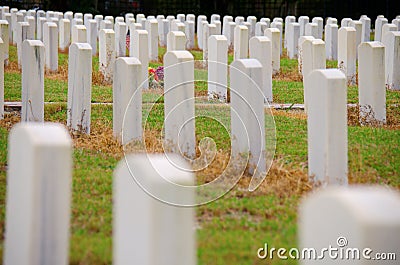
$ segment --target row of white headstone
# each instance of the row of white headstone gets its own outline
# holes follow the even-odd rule
[[[6,206],[5,235],[3,261],[4,265],[23,264],[40,264],[44,265],[69,263],[69,251],[73,164],[72,153],[72,141],[66,129],[61,124],[43,123],[19,123],[11,131],[9,137]],[[180,264],[197,265],[196,236],[195,208],[184,205],[194,205],[196,195],[193,191],[182,190],[182,186],[192,186],[195,182],[194,174],[182,168],[188,168],[188,163],[175,155],[131,155],[121,160],[114,171],[113,182],[113,264],[175,265]],[[299,246],[296,253],[289,249],[289,255],[301,260],[301,264],[342,264],[346,261],[350,264],[364,264],[368,258],[374,260],[377,254],[385,254],[385,264],[397,264],[398,247],[400,243],[400,198],[399,193],[383,187],[360,187],[340,188],[336,187],[320,190],[308,196],[299,206]],[[345,83],[344,75],[336,70],[329,72],[314,72],[326,83],[325,77],[342,79],[341,84]],[[139,176],[146,180],[145,189],[134,180]],[[260,250],[271,258],[275,253],[266,247]],[[167,201],[163,201],[148,190],[163,194]],[[183,202],[176,205],[168,204],[172,201]],[[288,256],[288,252],[279,251],[280,255]],[[327,97],[334,89],[329,92],[322,92]],[[26,165],[21,167],[21,157]],[[157,255],[153,254],[157,248]]]

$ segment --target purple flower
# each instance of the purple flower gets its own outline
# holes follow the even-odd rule
[[[163,66],[159,66],[156,70],[155,72],[156,76],[157,74],[158,80],[162,81],[164,78],[164,68]]]

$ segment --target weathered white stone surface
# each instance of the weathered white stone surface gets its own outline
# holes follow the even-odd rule
[[[126,31],[127,27],[126,23],[122,22],[116,22],[115,25],[115,31],[114,29],[115,37],[115,57],[125,57],[126,55]]]
[[[198,48],[201,49],[202,49],[202,36],[203,26],[202,21],[207,21],[207,17],[203,15],[199,15],[197,18],[197,31],[196,29],[197,34]]]
[[[110,85],[113,79],[113,74],[114,64],[116,56],[115,49],[116,44],[115,41],[115,32],[110,29],[104,29],[100,30],[99,39],[99,70],[102,74],[104,78],[104,82]]]
[[[264,36],[264,32],[268,27],[268,25],[264,22],[257,22],[255,28],[255,36]],[[286,42],[286,39],[285,40]]]
[[[326,251],[323,259],[307,259],[300,263],[304,265],[315,264],[374,264],[381,263],[374,259],[377,253],[396,253],[400,244],[398,233],[400,229],[400,197],[398,192],[381,186],[356,186],[347,188],[339,187],[319,190],[307,198],[301,203],[299,213],[299,244],[300,249],[306,248],[315,250],[318,255],[324,252],[323,248],[330,248],[339,258],[342,252],[343,258],[331,259]],[[386,260],[381,262],[392,265],[399,263],[395,260]]]
[[[323,32],[324,28],[323,21],[324,21],[322,17],[315,17],[312,19],[312,23],[316,23],[318,26],[318,30],[317,39],[322,39],[323,37]]]
[[[318,24],[314,23],[307,23],[305,26],[305,31],[304,36],[312,36],[317,39],[318,37]]]
[[[296,21],[296,17],[294,16],[286,16],[285,19],[284,34],[285,34],[284,37],[284,48],[287,48],[288,36],[288,28],[290,23],[295,23]]]
[[[348,182],[347,177],[348,170],[347,165],[348,161],[347,126],[347,94],[346,77],[339,69],[327,69],[325,70],[315,70],[306,77],[307,93],[307,102],[308,106],[307,111],[308,149],[308,175],[313,177],[313,181],[317,184],[326,185],[347,185]]]
[[[58,29],[57,25],[53,22],[46,22],[43,27],[43,42],[45,49],[45,65],[47,70],[52,71],[54,72],[58,70]]]
[[[152,20],[147,20],[146,25],[148,33],[148,44],[149,60],[152,61],[158,61],[158,23],[156,19],[150,19]]]
[[[383,44],[379,42],[363,42],[358,48],[359,59],[358,64],[358,88],[359,94],[360,116],[360,122],[363,124],[373,122],[386,123],[386,99],[385,76],[385,48]]]
[[[305,32],[305,27],[308,22],[309,24],[309,17],[307,16],[301,16],[298,18],[298,22],[300,26],[300,36],[304,36]]]
[[[227,34],[228,44],[229,50],[233,50],[234,48],[234,35],[235,29],[237,24],[234,22],[229,22],[228,25]]]
[[[91,46],[87,43],[72,43],[69,48],[68,75],[68,90],[67,113],[67,126],[72,131],[77,131],[81,133],[90,134],[91,101],[92,71],[92,57]]]
[[[234,22],[238,25],[242,25],[245,21],[245,20],[243,16],[239,16],[235,17],[235,18]]]
[[[243,59],[247,58],[248,56],[248,37],[249,31],[247,27],[243,25],[238,25],[235,27],[234,34],[234,60]]]
[[[193,14],[187,14],[186,17],[186,21],[191,21],[195,23],[196,19],[196,16]]]
[[[111,21],[107,20],[102,20],[100,23],[100,30],[105,29],[114,29],[113,24]]]
[[[346,75],[347,79],[347,85],[356,85],[356,30],[351,27],[341,27],[338,32],[338,68]]]
[[[186,37],[184,33],[180,31],[171,31],[168,33],[167,40],[167,51],[185,50],[186,41]]]
[[[22,45],[21,53],[23,57],[22,64],[22,72],[21,76],[22,82],[22,91],[21,122],[44,122],[44,80],[45,58],[45,47],[41,41],[33,40],[25,40]]]
[[[340,27],[350,27],[350,24],[352,20],[351,18],[343,18],[341,21]]]
[[[250,38],[255,36],[255,26],[257,22],[257,18],[254,16],[248,16],[247,18],[247,22],[251,23],[250,24],[249,33]]]
[[[382,42],[386,34],[390,31],[398,31],[396,25],[391,23],[388,23],[382,26],[381,38],[381,42]]]
[[[264,102],[273,102],[272,85],[272,45],[271,41],[268,37],[262,36],[256,36],[251,38],[249,42],[249,58],[257,59],[261,63],[262,67],[262,90],[264,97]]]
[[[177,14],[177,19],[180,20],[183,24],[185,22],[185,18],[186,18],[185,14]]]
[[[24,21],[29,23],[29,31],[28,33],[29,39],[35,39],[36,26],[36,22],[34,17],[32,16],[26,16],[24,19]]]
[[[7,21],[9,26],[8,27],[9,40],[9,44],[13,42],[12,32],[11,15],[10,13],[6,13],[3,18]]]
[[[120,143],[124,145],[134,140],[142,140],[142,90],[141,85],[144,80],[141,79],[141,63],[137,58],[131,57],[121,57],[116,60],[115,67],[115,71],[113,83],[113,133]]]
[[[265,138],[265,125],[264,102],[264,95],[262,89],[262,65],[257,59],[240,59],[234,61],[230,66],[230,88],[231,110],[231,144],[233,159],[243,159],[242,155],[249,154],[248,167],[248,172],[256,177],[260,174],[265,174],[266,169]]]
[[[228,40],[229,42],[228,30],[229,32],[229,23],[232,22],[233,22],[233,17],[228,15],[227,15],[223,17],[222,31],[222,35],[224,35]]]
[[[94,18],[96,22],[97,26],[97,32],[101,31],[100,30],[101,21],[103,21],[103,15],[95,15]]]
[[[141,78],[144,82],[142,88],[145,89],[149,89],[148,74],[149,57],[148,54],[149,54],[148,49],[148,32],[145,30],[136,30],[133,34],[133,42],[136,44],[132,47],[131,45],[132,51],[130,51],[130,57],[133,57],[138,58],[142,65],[141,76]]]
[[[270,19],[271,18],[262,18],[261,17],[260,22],[264,22],[267,23],[268,27],[270,27],[270,22],[271,24]]]
[[[216,21],[220,21],[220,15],[218,14],[212,14],[210,20],[210,24],[212,24]]]
[[[191,49],[195,48],[195,22],[193,21],[186,21],[185,24],[185,34],[187,37],[186,47],[187,49]]]
[[[86,22],[87,34],[87,42],[91,45],[92,49],[92,55],[95,56],[97,55],[97,45],[98,33],[97,24],[96,20],[92,19],[90,19]]]
[[[382,41],[382,29],[383,25],[388,23],[388,20],[386,18],[378,16],[376,20],[375,21],[375,31],[374,40],[377,41]]]
[[[3,43],[2,45],[3,49],[3,53],[4,65],[8,65],[9,53],[9,39],[10,41],[9,34],[9,26],[10,26],[7,20],[0,20],[0,38],[2,39]],[[1,59],[0,61],[1,63]]]
[[[272,47],[272,65],[273,75],[279,73],[280,69],[280,58],[281,50],[280,37],[280,33],[279,29],[275,28],[268,28],[267,30],[266,28],[264,35],[268,37],[271,41]]]
[[[326,24],[325,29],[325,33],[326,53],[326,58],[329,60],[337,60],[338,52],[338,26],[335,24]]]
[[[360,20],[362,24],[362,34],[361,32],[362,38],[362,42],[366,42],[370,41],[371,25],[371,19],[369,17],[365,16],[365,17],[360,18]]]
[[[223,35],[213,35],[209,37],[208,42],[209,55],[208,62],[208,99],[217,99],[223,102],[227,102],[227,88],[228,84],[227,80],[228,72],[228,43],[226,37]]]
[[[196,153],[195,120],[194,81],[194,60],[192,54],[187,51],[169,51],[164,56],[164,95],[165,117],[164,121],[165,135],[165,145],[167,150],[186,156],[193,159]]]
[[[360,45],[362,38],[362,22],[354,20],[353,20],[349,23],[349,27],[353,27],[356,31],[356,48]],[[358,58],[358,50],[357,48],[356,52],[357,60]]]
[[[87,30],[85,26],[83,25],[74,25],[72,29],[71,39],[71,43],[87,43]]]
[[[28,39],[29,23],[27,22],[18,22],[17,26],[16,27],[16,35],[17,33],[15,40],[16,39],[17,50],[18,62],[18,66],[20,67],[22,63],[22,44],[24,40]]]
[[[119,163],[114,173],[113,184],[113,264],[117,265],[132,264],[178,264],[193,265],[197,264],[195,217],[195,209],[191,207],[180,207],[175,205],[195,204],[195,198],[194,189],[188,189],[187,186],[194,186],[195,178],[189,169],[190,165],[180,157],[172,154],[164,155],[153,155],[131,155]],[[159,249],[158,255],[154,255],[154,249]],[[142,185],[140,187],[133,177]]]
[[[204,24],[203,33],[203,60],[208,60],[208,40],[210,36],[214,35],[218,35],[217,29],[215,25],[216,24]]]
[[[302,44],[301,48],[302,52],[302,70],[303,80],[304,94],[303,92],[304,98],[304,106],[306,113],[308,109],[308,101],[307,103],[308,95],[308,84],[305,83],[309,80],[306,78],[313,70],[320,69],[325,69],[326,67],[325,46],[325,42],[319,39],[305,39]]]
[[[279,47],[280,55],[282,55],[283,47],[282,48],[283,36],[282,38],[283,32],[283,24],[281,22],[277,21],[271,23],[271,28],[275,28],[279,30]]]
[[[70,21],[67,19],[62,19],[60,20],[59,35],[59,48],[63,51],[65,51],[69,46],[71,42],[71,36]]]
[[[288,26],[288,32],[286,33],[287,39],[287,53],[289,58],[291,59],[295,59],[298,54],[298,40],[300,36],[300,24],[298,23],[290,23]]]
[[[385,46],[385,72],[386,88],[394,90],[400,90],[400,71],[399,73],[400,65],[400,31],[390,31],[383,37],[383,43]]]
[[[9,156],[7,176],[7,199],[5,233],[4,264],[41,264],[45,265],[56,264],[64,265],[68,264],[69,250],[69,235],[71,204],[72,180],[72,141],[67,131],[62,125],[53,123],[21,123],[12,128],[9,138]],[[21,167],[21,158],[25,165]]]
[[[159,25],[159,42],[160,46],[165,47],[167,44],[167,35],[169,31],[169,23],[167,19],[163,19],[159,22],[158,27]]]
[[[43,34],[42,34],[44,22],[45,24],[47,21],[47,19],[43,17],[38,17],[36,22],[37,24],[37,28],[36,26],[37,31],[36,38],[37,39],[42,41],[43,39]]]

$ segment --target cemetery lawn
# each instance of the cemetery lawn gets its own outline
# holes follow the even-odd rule
[[[303,111],[291,110],[273,110],[277,141],[274,161],[265,181],[255,192],[247,192],[249,177],[244,177],[232,191],[222,198],[209,204],[196,208],[197,226],[198,264],[244,264],[298,264],[294,261],[262,260],[257,259],[257,250],[267,243],[269,247],[290,249],[297,246],[297,208],[303,196],[310,192],[311,187],[307,180],[307,129],[306,116]],[[74,145],[74,159],[70,254],[70,264],[110,264],[112,260],[112,176],[114,168],[123,155],[123,150],[112,136],[112,105],[108,104],[92,104],[91,132],[89,136],[73,135]],[[359,126],[356,107],[348,109],[349,182],[353,184],[366,183],[374,183],[400,189],[400,92],[387,91],[387,106],[388,124],[382,127]],[[46,75],[45,84],[45,102],[53,102],[45,105],[45,120],[66,124],[67,73],[67,54],[59,54],[60,73]],[[282,72],[273,80],[274,101],[281,103],[303,103],[302,83],[297,71],[297,61],[284,58],[281,61]],[[216,163],[211,165],[210,171],[201,172],[198,176],[198,182],[209,181],[222,166],[225,154],[229,154],[230,146],[229,134],[220,124],[210,119],[203,117],[196,120],[196,134],[199,140],[207,136],[214,138],[218,152]],[[146,145],[151,152],[160,152],[160,143],[159,138],[163,120],[163,99],[160,91],[143,92]],[[4,235],[7,158],[7,141],[10,127],[20,120],[18,111],[11,111],[0,123],[0,234]],[[5,101],[21,101],[21,77],[16,65],[16,48],[10,45],[10,66],[5,71]],[[101,84],[101,78],[98,73],[98,59],[94,56],[93,63],[94,69],[92,95],[92,103],[112,103],[112,88]],[[196,104],[196,113],[204,113],[229,121],[229,109],[224,106]],[[349,87],[348,92],[348,103],[358,103],[358,87]],[[207,87],[205,82],[199,81],[196,85],[196,95],[202,96],[206,94]],[[196,78],[207,80],[207,73],[203,70],[196,70]],[[202,52],[193,51],[194,57],[201,59]],[[334,67],[336,62],[328,62],[327,67]],[[0,254],[3,249],[4,236],[0,245]],[[161,63],[151,63],[153,68]],[[160,54],[166,51],[160,48]]]

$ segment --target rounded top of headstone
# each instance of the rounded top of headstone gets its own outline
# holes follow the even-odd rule
[[[308,76],[309,79],[311,79],[318,76],[323,76],[327,79],[342,79],[345,83],[346,81],[346,77],[344,73],[338,69],[315,69],[317,70],[313,70]]]
[[[242,68],[262,68],[262,64],[256,59],[251,58],[249,59],[238,59],[232,62],[232,64],[231,64],[233,68],[241,69]]]
[[[12,128],[10,134],[10,142],[18,141],[21,139],[25,139],[29,138],[33,145],[38,145],[63,146],[70,147],[72,144],[71,138],[67,130],[63,125],[56,123],[36,123],[19,123]]]

